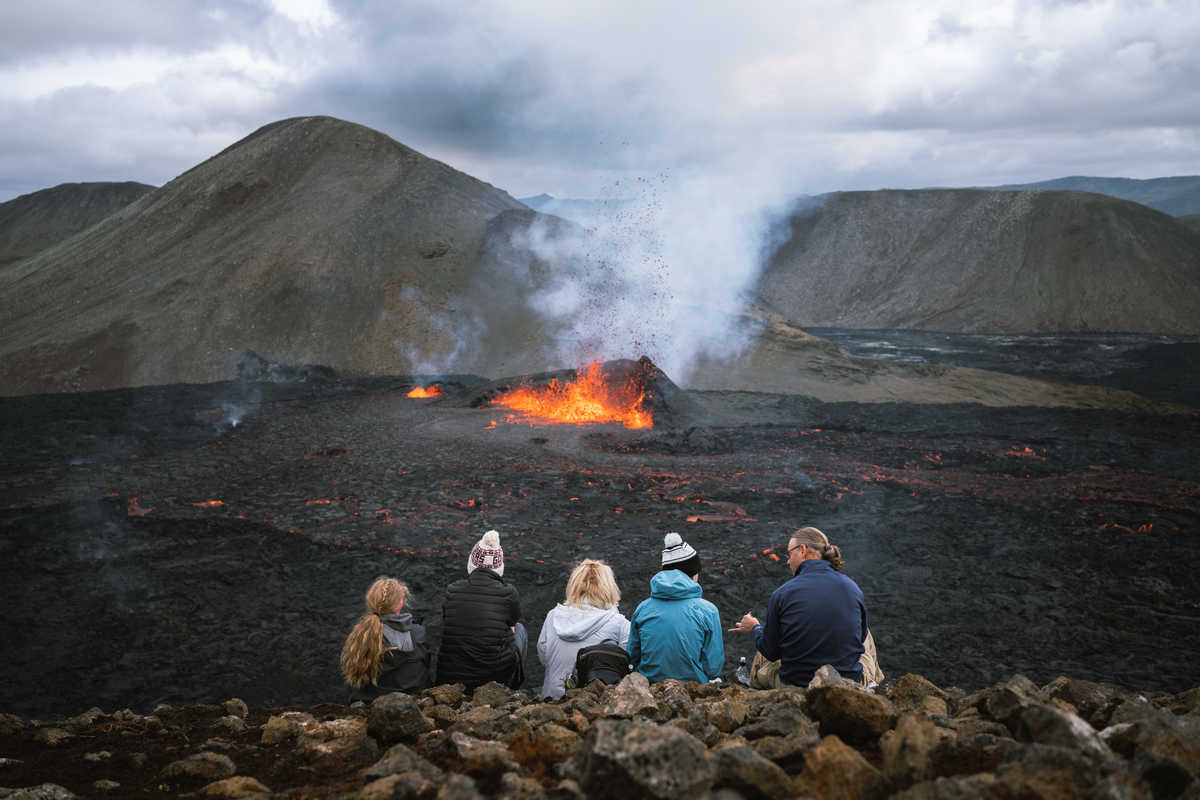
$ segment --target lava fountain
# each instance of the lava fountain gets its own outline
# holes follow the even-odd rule
[[[443,393],[438,385],[434,384],[427,387],[415,386],[412,390],[407,393],[406,397],[413,398],[429,398],[442,396]]]
[[[543,385],[522,385],[499,394],[491,400],[491,405],[512,409],[537,418],[539,422],[566,424],[592,424],[619,422],[628,428],[637,429],[653,427],[653,417],[645,405],[647,393],[641,382],[631,378],[623,381],[613,380],[604,371],[598,359],[589,364],[579,369],[573,378],[561,380],[556,378]]]

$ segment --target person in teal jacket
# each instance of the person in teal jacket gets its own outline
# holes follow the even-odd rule
[[[671,678],[683,681],[708,682],[720,676],[724,663],[723,630],[717,608],[703,597],[699,582],[700,562],[697,552],[674,531],[664,537],[661,571],[652,578],[650,597],[639,604],[630,620],[629,652],[631,665],[652,683]]]

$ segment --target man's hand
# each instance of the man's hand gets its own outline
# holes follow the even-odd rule
[[[749,633],[759,622],[754,616],[747,612],[733,628],[728,629],[729,632]]]

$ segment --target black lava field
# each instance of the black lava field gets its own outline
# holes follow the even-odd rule
[[[540,424],[466,401],[474,382],[447,378],[443,398],[409,399],[410,378],[278,383],[242,382],[0,399],[0,600],[4,605],[1,710],[27,715],[241,699],[260,705],[347,700],[336,666],[340,648],[374,576],[392,574],[409,582],[436,644],[444,586],[465,574],[466,554],[485,529],[501,531],[508,580],[517,586],[533,642],[578,559],[602,557],[616,570],[626,616],[646,597],[665,531],[679,530],[705,561],[701,584],[729,626],[747,611],[762,612],[770,592],[787,577],[784,543],[791,527],[814,523],[839,545],[867,600],[882,667],[890,677],[919,672],[939,685],[977,689],[1020,672],[1041,683],[1061,674],[1146,689],[1178,690],[1200,684],[1200,578],[1197,567],[1200,488],[1195,468],[1200,418],[1038,408],[841,404],[749,392],[687,393],[689,416],[648,430]],[[748,637],[726,634],[727,672],[753,650]],[[527,688],[539,687],[542,671],[531,646]]]

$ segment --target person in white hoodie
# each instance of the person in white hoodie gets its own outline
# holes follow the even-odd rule
[[[549,611],[542,627],[537,646],[539,659],[546,667],[541,696],[556,699],[564,696],[566,680],[573,671],[578,651],[584,647],[605,642],[614,642],[627,649],[631,623],[617,609],[620,595],[612,569],[602,561],[586,559],[573,570],[567,583],[565,600]]]

